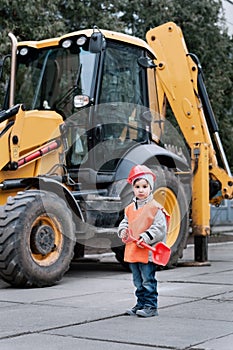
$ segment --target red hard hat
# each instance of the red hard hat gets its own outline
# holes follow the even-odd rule
[[[141,176],[148,174],[153,176],[153,179],[155,182],[156,176],[147,166],[143,165],[136,165],[131,169],[127,179],[128,183],[133,184],[134,180],[140,177]]]

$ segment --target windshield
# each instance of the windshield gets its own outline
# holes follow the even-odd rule
[[[115,42],[108,41],[105,56],[103,71],[103,75],[100,96],[100,103],[124,102],[139,105],[144,105],[146,104],[143,88],[143,70],[138,63],[138,59],[144,54],[141,48]]]
[[[51,109],[59,111],[66,118],[76,111],[73,103],[74,96],[79,95],[86,95],[91,96],[92,84],[93,80],[92,77],[94,70],[96,54],[91,53],[85,50],[81,46],[75,49],[68,49],[59,47],[51,48],[37,50],[32,48],[25,48],[25,53],[28,49],[27,55],[18,54],[18,64],[16,78],[15,103],[24,103],[27,110],[36,109],[42,110],[45,109]]]

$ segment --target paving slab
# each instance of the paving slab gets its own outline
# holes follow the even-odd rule
[[[162,310],[162,315],[169,317],[172,319],[173,317],[177,318],[186,319],[188,323],[190,320],[197,320],[198,323],[200,319],[201,320],[212,321],[218,321],[229,322],[232,328],[233,316],[233,303],[223,302],[218,300],[214,300],[204,299],[205,300],[188,301],[182,304],[182,308],[180,305],[172,305]],[[233,333],[233,327],[232,330]]]
[[[4,323],[1,324],[0,333],[0,338],[8,336],[18,335],[29,332],[40,332],[46,329],[61,327],[88,322],[108,317],[114,317],[124,313],[125,308],[131,304],[132,295],[103,292],[78,296],[61,298],[53,300],[46,300],[34,303],[19,303],[9,304],[9,307],[5,307],[1,308],[1,319],[4,319]]]
[[[110,342],[120,342],[123,344],[131,344],[139,346],[167,347],[169,349],[188,349],[188,347],[194,346],[198,343],[202,342],[222,336],[226,336],[232,332],[232,323],[228,322],[208,320],[208,323],[204,320],[188,319],[184,318],[168,317],[167,314],[164,315],[162,310],[159,317],[147,319],[143,319],[136,317],[124,316],[115,318],[66,328],[49,332],[50,334],[54,334],[71,337],[79,337],[87,339],[94,339],[99,341],[104,339]]]
[[[51,300],[56,302],[56,300],[69,298],[71,299],[79,296],[95,294],[102,293],[109,293],[113,291],[119,292],[125,288],[132,291],[132,287],[127,280],[120,280],[116,278],[108,279],[103,278],[99,276],[99,279],[88,277],[90,278],[84,279],[82,278],[74,280],[70,280],[68,276],[58,285],[53,287],[45,288],[37,289],[39,288],[25,289],[14,289],[10,288],[0,289],[0,301],[14,302],[23,303],[33,303],[47,301]]]
[[[199,281],[193,282],[195,281],[189,282],[182,283],[184,282],[177,283],[179,282],[170,283],[172,282],[163,283],[165,282],[159,284],[158,293],[159,291],[159,297],[164,296],[177,296],[185,298],[194,298],[192,299],[200,298],[204,298],[219,295],[228,291],[232,291],[232,285],[223,285],[222,283],[218,284],[214,284],[206,282],[207,283],[200,283]]]
[[[216,300],[215,299],[221,302],[225,301],[233,303],[233,291],[227,291],[224,293],[216,296],[210,297],[209,298]]]
[[[123,350],[135,350],[135,344],[124,344],[116,342],[106,341],[101,341],[94,339],[92,340],[73,337],[66,337],[47,334],[30,334],[5,340],[0,340],[0,350],[39,350],[43,349],[52,350],[65,350],[69,349],[84,350]],[[151,348],[144,345],[142,346],[137,346],[137,350],[150,350]],[[163,350],[167,350],[167,348],[161,348],[153,347],[153,349]]]
[[[233,346],[233,336],[232,334],[224,336],[222,336],[218,337],[220,338],[209,340],[201,344],[201,349],[199,345],[193,347],[192,349],[195,350],[200,350],[204,349],[209,350],[232,350]]]

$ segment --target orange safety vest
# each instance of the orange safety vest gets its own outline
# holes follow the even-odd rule
[[[152,200],[146,204],[142,207],[136,210],[134,205],[136,204],[132,203],[125,208],[125,213],[128,219],[128,227],[130,232],[132,236],[138,239],[140,234],[148,230],[153,223],[156,214],[159,209],[163,210],[166,217],[167,223],[168,225],[169,214],[167,217],[167,214],[161,206],[154,200]],[[135,262],[148,263],[149,253],[148,249],[142,248],[138,248],[134,241],[126,244],[125,249],[124,257],[124,261],[129,262]]]

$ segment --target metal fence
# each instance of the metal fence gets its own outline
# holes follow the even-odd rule
[[[233,200],[224,200],[220,206],[219,207],[211,206],[211,216],[210,225],[212,226],[216,226],[220,225],[224,226],[224,225],[228,226],[233,225]]]

